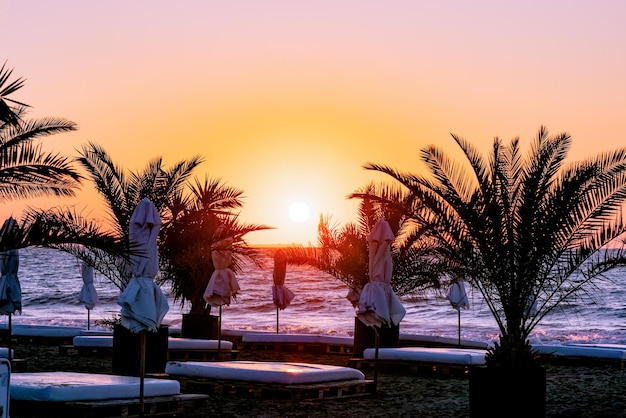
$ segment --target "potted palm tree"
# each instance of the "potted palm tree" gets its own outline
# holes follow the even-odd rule
[[[185,184],[192,172],[203,160],[198,156],[177,163],[167,170],[160,157],[152,159],[143,170],[135,172],[127,172],[113,161],[112,157],[100,146],[94,143],[89,143],[80,150],[78,162],[85,169],[97,192],[101,195],[108,210],[108,225],[127,251],[122,255],[106,251],[83,251],[74,247],[75,254],[98,270],[122,291],[126,288],[130,280],[130,254],[132,250],[129,238],[129,226],[132,213],[142,199],[148,198],[155,206],[163,220],[170,219],[166,204],[174,197]],[[138,371],[139,349],[140,340],[138,335],[131,332],[114,320],[113,325],[114,339],[112,366],[115,373],[136,375]],[[146,371],[156,373],[163,372],[167,361],[168,325],[162,323],[156,333],[147,333]]]
[[[371,184],[350,196],[360,200],[357,223],[349,223],[340,228],[332,224],[330,217],[320,217],[318,228],[318,243],[319,249],[316,266],[340,280],[350,288],[346,298],[356,307],[358,306],[360,293],[370,279],[368,270],[369,262],[367,236],[378,219],[386,218],[395,236],[402,229],[407,218],[402,205],[393,202],[403,202],[406,198],[405,193],[394,187],[381,187]],[[391,283],[394,292],[399,296],[438,290],[442,285],[439,262],[432,252],[430,247],[420,246],[403,247],[400,242],[392,246],[393,273]],[[361,356],[365,348],[374,346],[375,334],[372,328],[355,318],[354,343],[354,355]],[[399,323],[380,327],[380,345],[389,347],[398,346],[400,330]],[[371,198],[375,195],[381,198]]]
[[[543,416],[545,412],[545,373],[529,342],[529,335],[542,319],[564,302],[578,296],[602,278],[602,274],[623,261],[622,243],[619,239],[626,229],[620,209],[626,197],[626,150],[620,149],[567,165],[564,161],[571,144],[569,134],[549,136],[545,128],[541,127],[527,154],[523,153],[517,138],[506,144],[496,137],[489,158],[484,158],[469,142],[452,135],[465,157],[466,170],[435,145],[423,149],[420,156],[431,176],[402,173],[388,166],[369,164],[365,168],[387,174],[407,189],[417,204],[405,208],[415,227],[414,242],[426,242],[438,249],[449,270],[462,277],[481,293],[498,326],[500,337],[486,356],[486,368],[470,372],[470,415],[475,416],[502,415],[502,406],[523,416]],[[613,251],[603,251],[611,243],[620,248]]]
[[[243,261],[257,262],[258,258],[257,250],[249,246],[245,240],[247,233],[269,229],[266,225],[240,223],[238,210],[243,206],[242,191],[224,184],[218,179],[205,178],[203,182],[197,179],[189,186],[189,194],[183,196],[182,192],[171,200],[168,207],[171,217],[164,225],[159,247],[161,264],[161,280],[170,284],[175,301],[189,308],[188,313],[183,314],[182,335],[189,338],[213,339],[217,337],[217,317],[211,314],[211,307],[205,300],[203,296],[215,268],[211,255],[217,244],[226,237],[232,238],[232,270],[236,273],[241,270]]]

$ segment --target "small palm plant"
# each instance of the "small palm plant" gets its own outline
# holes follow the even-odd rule
[[[536,365],[535,357],[528,341],[529,335],[542,319],[564,302],[584,295],[606,271],[623,261],[622,250],[604,251],[607,245],[615,244],[622,249],[621,236],[626,230],[622,217],[622,206],[626,198],[626,149],[620,149],[566,165],[564,161],[571,144],[570,136],[564,133],[550,137],[543,126],[525,156],[516,137],[507,145],[496,137],[489,158],[483,157],[470,143],[453,134],[453,138],[464,154],[466,165],[455,162],[438,146],[428,146],[421,151],[421,158],[431,176],[403,173],[385,165],[367,164],[366,169],[385,173],[405,187],[415,204],[406,208],[416,232],[411,239],[434,246],[446,261],[448,271],[465,278],[481,293],[499,328],[499,341],[487,357],[488,365],[519,367]]]
[[[375,223],[383,217],[387,220],[394,234],[398,236],[409,227],[410,219],[406,214],[409,196],[397,187],[370,184],[351,194],[350,198],[360,199],[358,211],[358,222],[347,224],[340,228],[332,224],[329,216],[320,218],[318,229],[318,241],[319,251],[316,262],[317,267],[344,282],[351,289],[348,298],[353,304],[357,304],[359,295],[364,286],[369,282],[367,237]],[[432,247],[413,242],[410,246],[400,237],[392,246],[393,273],[391,285],[395,293],[400,296],[438,290],[443,284],[441,280],[444,276],[441,271],[441,265]]]
[[[222,183],[220,179],[205,178],[203,182],[197,179],[189,185],[189,193],[184,196],[181,190],[169,204],[168,212],[172,215],[164,225],[159,245],[162,281],[170,283],[174,299],[182,305],[189,304],[189,314],[210,315],[211,306],[206,303],[203,296],[211,276],[215,270],[212,259],[212,252],[217,243],[227,237],[232,238],[232,269],[235,273],[241,270],[243,261],[257,262],[259,255],[257,251],[246,243],[246,235],[252,232],[270,229],[268,226],[240,222],[238,210],[243,207],[242,190]]]

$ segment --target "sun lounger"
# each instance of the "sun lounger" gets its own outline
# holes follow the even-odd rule
[[[386,367],[399,367],[405,370],[413,372],[432,372],[448,374],[458,371],[464,374],[469,367],[481,366],[485,364],[485,358],[486,350],[480,349],[447,348],[437,347],[405,347],[391,348],[386,347],[378,349],[378,365]],[[351,359],[350,366],[361,368],[365,366],[372,368],[376,363],[375,355],[377,351],[373,348],[364,349],[363,358]]]
[[[626,347],[605,345],[590,346],[582,345],[533,345],[532,348],[539,354],[547,359],[553,359],[557,358],[563,360],[575,361],[579,362],[583,360],[592,361],[615,362],[623,368],[626,361]]]
[[[91,330],[82,329],[79,335],[82,336],[110,336],[114,335],[112,330],[107,330],[89,329]]]
[[[171,359],[191,359],[204,360],[215,357],[218,349],[218,340],[208,340],[168,337],[168,351]],[[80,335],[73,338],[73,345],[61,346],[59,350],[61,354],[68,354],[76,352],[83,355],[90,354],[104,353],[108,354],[112,352],[113,346],[113,335]],[[229,341],[222,340],[220,344],[220,349],[224,354],[235,355],[232,351],[233,344]]]
[[[626,344],[606,343],[567,343],[564,345],[569,346],[575,346],[597,348],[613,349],[622,350],[626,350]]]
[[[372,382],[365,379],[365,375],[359,370],[347,367],[304,363],[248,361],[226,361],[224,362],[168,362],[165,372],[171,377],[180,379],[187,389],[191,387],[195,391],[209,391],[222,394],[235,394],[260,397],[289,395],[293,398],[322,398],[351,396],[369,394],[372,390]]]
[[[378,359],[384,361],[398,361],[419,362],[437,365],[439,364],[465,366],[479,366],[485,364],[485,358],[486,350],[476,349],[444,348],[416,347],[402,347],[398,348],[379,348]],[[365,360],[375,360],[375,349],[369,348],[363,351]]]
[[[448,347],[453,348],[458,346],[459,342],[458,338],[427,335],[411,334],[399,334],[399,343],[401,347],[408,346],[435,347]],[[489,344],[485,342],[461,339],[461,348],[470,348],[487,349]]]
[[[233,350],[233,343],[225,340],[214,340],[182,338],[169,337],[168,342],[168,351],[170,360],[206,360],[217,359],[217,352],[220,351],[220,356],[232,359],[237,356],[237,352]]]
[[[74,336],[80,335],[81,328],[77,327],[56,326],[34,325],[20,325],[13,325],[11,332],[12,336],[17,339],[29,341],[46,340],[46,341],[55,340],[62,344],[66,344],[70,342]]]
[[[313,334],[286,334],[264,333],[246,333],[242,335],[241,342],[246,349],[258,350],[267,349],[271,350],[298,351],[311,351],[341,354],[348,354],[352,353],[353,343],[353,338],[349,337],[325,335]]]
[[[139,403],[139,378],[135,377],[101,374],[62,372],[39,372],[37,373],[14,373],[11,377],[11,413],[20,416],[41,416],[42,412],[46,416],[81,416],[83,413],[90,416],[102,408],[103,415],[114,414],[121,416],[126,414],[132,409],[137,410]],[[144,402],[150,408],[158,408],[175,404],[178,409],[181,402],[205,400],[207,396],[199,395],[189,396],[181,395],[179,382],[171,379],[162,379],[146,378],[144,382]]]
[[[10,385],[11,369],[11,365],[8,359],[4,358],[0,358],[0,418],[9,418],[9,407]]]

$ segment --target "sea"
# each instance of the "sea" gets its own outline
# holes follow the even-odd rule
[[[277,311],[272,299],[272,276],[273,262],[270,249],[264,249],[260,267],[252,264],[246,265],[237,276],[241,290],[231,304],[223,307],[221,313],[222,329],[276,332],[277,324],[279,333],[309,333],[344,336],[353,336],[355,322],[355,310],[346,298],[349,288],[339,280],[310,266],[288,266],[285,284],[296,296],[286,309]],[[23,300],[22,314],[12,315],[12,325],[55,325],[96,329],[105,328],[99,321],[111,319],[121,311],[117,301],[121,291],[97,271],[94,282],[100,301],[89,313],[78,298],[82,283],[79,261],[68,253],[46,248],[27,248],[19,251],[20,261],[18,276],[21,284]],[[610,272],[604,281],[591,291],[587,299],[564,304],[540,323],[531,335],[531,343],[554,344],[572,342],[626,344],[626,268],[619,268]],[[407,312],[400,324],[400,333],[457,338],[459,330],[463,339],[492,343],[498,337],[498,328],[480,294],[466,285],[470,307],[457,312],[445,297],[445,292],[401,297]],[[180,327],[183,313],[189,308],[176,303],[166,285],[161,289],[168,299],[170,308],[163,322],[173,327]],[[0,324],[8,320],[8,316],[0,316]],[[213,308],[212,314],[219,315],[219,309]]]

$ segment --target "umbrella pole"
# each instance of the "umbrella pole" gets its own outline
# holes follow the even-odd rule
[[[375,352],[374,373],[374,394],[377,390],[377,386],[378,368],[379,343],[379,329],[378,327],[374,327],[375,333]]]
[[[8,315],[8,358],[11,362],[12,358],[12,315],[10,312]]]
[[[87,309],[87,330],[90,330],[90,309]]]
[[[278,335],[279,331],[279,309],[277,306],[276,311],[276,332]]]
[[[458,342],[459,348],[461,345],[461,317],[460,308],[458,311]]]
[[[218,332],[218,344],[217,357],[218,361],[221,361],[221,336],[222,316],[222,305],[220,305],[219,308]]]
[[[140,363],[139,367],[140,381],[140,396],[139,413],[142,418],[144,415],[144,389],[145,367],[145,363],[146,341],[146,331],[142,330],[140,333]]]

